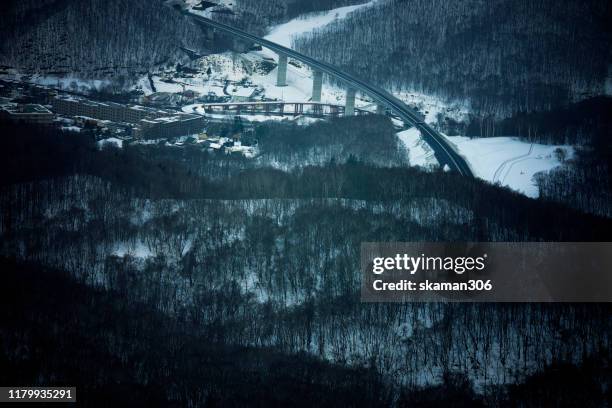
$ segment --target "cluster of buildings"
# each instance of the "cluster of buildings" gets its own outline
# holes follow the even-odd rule
[[[24,84],[13,81],[7,82],[0,80],[0,120],[43,125],[53,125],[72,132],[89,132],[99,139],[118,140],[143,139],[155,140],[162,139],[172,140],[171,145],[180,146],[187,143],[197,145],[208,151],[229,154],[239,154],[253,158],[258,148],[249,137],[243,144],[240,139],[242,135],[252,135],[252,129],[241,130],[230,137],[211,137],[202,132],[207,124],[205,117],[198,114],[185,113],[171,109],[133,104],[94,101],[83,97],[64,94],[35,85]],[[253,95],[254,89],[231,89],[233,97],[224,94],[223,99],[248,98]],[[212,100],[219,100],[220,96],[211,92],[207,97]]]
[[[67,95],[57,95],[50,102],[50,109],[40,104],[23,104],[11,102],[10,98],[0,98],[0,118],[16,122],[49,125],[55,121],[57,115],[72,118],[75,123],[84,126],[97,126],[101,128],[108,129],[113,133],[119,133],[129,128],[129,136],[139,139],[152,139],[173,138],[201,132],[205,125],[205,119],[202,115],[190,114],[135,105],[128,105],[111,102],[98,102]]]
[[[132,136],[139,139],[153,139],[177,137],[189,134],[198,133],[206,124],[203,116],[135,105],[128,105],[111,102],[98,102],[72,96],[58,95],[51,102],[53,111],[57,114],[74,117],[82,117],[127,124],[131,129]]]
[[[52,112],[44,106],[37,104],[18,104],[0,100],[0,118],[17,122],[22,122],[45,125],[51,124],[54,120],[54,116]]]
[[[212,152],[222,152],[226,154],[238,154],[247,157],[254,157],[257,151],[257,146],[246,145],[241,142],[239,135],[235,135],[231,138],[227,137],[211,137],[204,133],[201,133],[198,138],[198,143],[202,144],[207,149]]]

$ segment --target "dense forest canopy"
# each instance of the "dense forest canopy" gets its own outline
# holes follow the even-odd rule
[[[200,49],[204,44],[201,29],[177,13],[170,12],[161,0],[48,0],[44,1],[10,1],[0,16],[0,64],[15,68],[25,73],[69,74],[73,73],[79,76],[99,79],[121,75],[132,77],[168,60],[181,57],[178,47],[186,46],[192,49]]]
[[[582,401],[598,407],[607,397],[605,389],[610,342],[610,311],[608,305],[368,304],[359,302],[359,248],[362,241],[539,241],[606,240],[611,227],[609,219],[588,215],[557,204],[534,200],[501,188],[446,172],[428,173],[390,163],[386,166],[374,164],[395,148],[385,136],[376,150],[357,156],[372,130],[360,122],[370,118],[345,118],[340,125],[353,126],[354,135],[338,134],[336,142],[324,147],[338,154],[335,160],[308,166],[308,153],[321,135],[337,130],[337,121],[309,127],[311,135],[296,133],[293,125],[264,124],[254,132],[272,159],[301,162],[287,172],[245,158],[210,154],[194,146],[179,149],[159,144],[100,148],[89,135],[0,122],[0,133],[6,135],[0,155],[0,261],[7,284],[0,288],[9,305],[0,311],[0,332],[5,344],[0,360],[0,380],[14,379],[29,384],[77,384],[85,399],[107,402],[127,396],[146,398],[148,403],[188,405],[221,404],[249,405],[252,400],[323,406],[335,403],[403,406],[460,403],[464,406],[494,405],[499,402],[532,404],[563,403],[578,395]],[[353,150],[334,147],[343,140],[358,145]],[[287,140],[278,146],[268,144],[284,134]]]
[[[307,13],[326,11],[334,8],[358,4],[366,3],[368,0],[315,0],[311,1],[305,0],[268,0],[264,1],[254,0],[237,0],[235,5],[233,14],[219,13],[213,16],[214,18],[234,26],[239,27],[247,31],[260,36],[264,36],[268,28],[273,25],[286,22],[291,19]]]
[[[294,41],[297,49],[309,55],[338,65],[351,72],[390,88],[421,91],[451,99],[469,100],[476,112],[505,116],[514,112],[548,109],[586,96],[603,93],[612,58],[611,37],[612,6],[605,0],[570,0],[560,3],[552,0],[534,2],[526,0],[462,1],[428,0],[386,0],[352,14],[343,20]]]
[[[4,37],[0,45],[0,64],[15,68],[27,73],[70,74],[76,73],[83,77],[100,78],[115,77],[119,74],[132,77],[169,60],[182,58],[182,54],[178,50],[181,45],[191,49],[204,49],[204,38],[200,28],[177,13],[169,11],[163,4],[164,0],[28,0],[22,1],[10,0],[3,5],[3,12],[0,16],[0,36]],[[239,0],[235,6],[235,14],[216,13],[214,17],[262,34],[269,25],[286,21],[303,13],[326,10],[336,7],[363,2],[356,0],[318,0],[314,1],[288,0],[257,1],[251,0]]]
[[[612,321],[608,304],[373,304],[360,302],[360,245],[364,242],[450,242],[609,241],[612,224],[611,98],[590,96],[602,93],[611,61],[611,7],[607,0],[539,0],[381,0],[294,43],[298,49],[393,90],[415,90],[472,104],[471,122],[451,124],[470,136],[517,135],[529,141],[580,145],[553,172],[535,174],[541,195],[535,200],[503,187],[441,169],[423,171],[411,166],[390,116],[370,115],[315,121],[308,126],[288,121],[259,123],[246,130],[240,120],[207,124],[207,134],[222,137],[241,134],[240,143],[255,147],[256,157],[217,152],[194,140],[177,143],[122,140],[121,147],[98,141],[93,130],[31,125],[0,120],[0,269],[4,272],[0,295],[6,304],[0,310],[0,383],[78,386],[80,402],[88,406],[134,405],[159,406],[602,406],[611,400],[610,360]],[[9,66],[24,72],[95,78],[142,75],[166,60],[176,64],[179,46],[197,49],[203,42],[201,29],[157,0],[7,0],[0,18],[0,71]],[[362,0],[234,0],[233,10],[213,17],[261,35],[271,26],[301,15],[366,2]],[[436,127],[450,119],[441,114]]]

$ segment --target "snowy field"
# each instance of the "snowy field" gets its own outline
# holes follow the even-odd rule
[[[547,172],[562,164],[555,152],[558,149],[564,150],[567,158],[571,158],[574,152],[572,146],[559,146],[535,144],[531,144],[512,137],[500,137],[471,139],[467,137],[457,136],[445,137],[454,145],[459,153],[468,160],[469,164],[476,176],[484,180],[506,186],[529,197],[536,198],[540,195],[534,180],[534,175],[541,172]]]
[[[555,151],[559,149],[564,150],[566,159],[571,159],[574,153],[573,146],[563,146],[532,144],[513,137],[478,138],[474,139],[460,136],[444,136],[468,162],[475,176],[494,184],[500,184],[532,198],[538,198],[539,190],[535,182],[534,177],[537,173],[549,171],[563,164]],[[406,149],[409,160],[411,166],[417,166],[427,170],[432,170],[439,166],[432,150],[421,138],[420,131],[414,127],[396,134]]]

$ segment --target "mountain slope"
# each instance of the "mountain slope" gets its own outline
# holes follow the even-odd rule
[[[243,29],[257,35],[263,36],[267,28],[272,25],[289,21],[291,19],[307,13],[327,11],[336,8],[344,6],[366,3],[368,0],[255,0],[237,0],[233,8],[234,14],[229,14],[219,13],[213,16],[216,19]]]
[[[295,45],[298,50],[319,59],[324,59],[385,86],[420,91],[450,98],[469,99],[476,111],[500,115],[537,109],[545,109],[590,95],[603,93],[609,67],[612,62],[610,21],[612,8],[607,0],[567,0],[561,6],[553,0],[534,2],[523,0],[468,0],[457,2],[442,0],[388,0],[356,13],[336,24],[297,40]]]
[[[0,34],[3,38],[0,48],[0,63],[21,72],[52,73],[76,73],[81,76],[98,78],[142,72],[175,56],[180,56],[179,46],[200,49],[203,45],[201,30],[188,20],[164,7],[161,0],[48,0],[44,1],[9,1],[6,10],[0,18]]]

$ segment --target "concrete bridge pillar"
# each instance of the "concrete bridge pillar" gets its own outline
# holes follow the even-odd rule
[[[323,72],[316,70],[314,71],[313,72],[313,85],[312,96],[311,100],[314,102],[321,102],[322,87],[323,79]]]
[[[345,116],[353,116],[355,113],[355,108],[356,90],[353,88],[348,88],[347,90],[346,97],[345,112]]]
[[[282,87],[287,86],[287,79],[286,81],[287,73],[287,63],[288,59],[287,55],[285,55],[279,54],[278,64],[277,81],[277,86]]]

